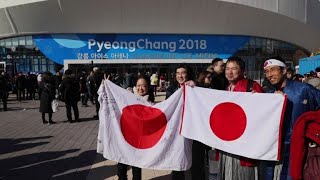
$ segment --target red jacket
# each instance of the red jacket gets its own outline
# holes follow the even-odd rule
[[[320,110],[316,111],[307,112],[301,115],[298,119],[294,125],[293,130],[292,137],[291,135],[290,156],[290,175],[294,180],[298,180],[303,179],[303,175],[304,161],[305,163],[307,153],[308,145],[306,141],[306,137],[312,140],[319,145],[320,145]]]

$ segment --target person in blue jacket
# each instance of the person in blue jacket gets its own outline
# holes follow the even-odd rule
[[[260,179],[267,180],[279,179],[282,180],[291,180],[289,173],[289,165],[290,149],[291,137],[294,123],[295,123],[299,116],[306,112],[315,110],[319,109],[320,105],[320,91],[308,84],[297,81],[290,80],[286,78],[286,73],[287,69],[283,59],[280,57],[274,57],[265,61],[264,66],[265,73],[268,80],[272,84],[273,88],[266,93],[279,93],[287,96],[287,100],[283,122],[282,130],[281,149],[281,160],[278,162],[268,161],[264,161],[260,162]]]

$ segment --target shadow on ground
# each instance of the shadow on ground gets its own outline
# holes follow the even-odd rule
[[[106,167],[100,167],[93,169],[89,170],[94,161],[97,154],[95,150],[86,151],[81,153],[77,156],[73,156],[72,154],[80,150],[78,149],[71,149],[71,150],[51,152],[43,152],[25,155],[0,160],[0,178],[11,180],[30,179],[51,179],[60,180],[67,179],[84,180],[87,178],[89,171],[95,172],[103,172],[103,178],[107,178],[116,175],[112,173],[116,171],[110,170],[106,171]],[[67,158],[60,158],[67,155]],[[106,172],[110,171],[110,174]]]
[[[51,136],[45,136],[43,137],[23,138],[15,139],[0,139],[0,145],[1,143],[0,150],[0,154],[11,153],[13,152],[27,149],[42,145],[50,143],[48,142],[26,143],[26,142],[35,140],[46,139],[53,137]]]

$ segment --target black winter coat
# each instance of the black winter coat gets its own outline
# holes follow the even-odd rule
[[[39,86],[39,94],[41,94],[40,99],[40,105],[39,112],[44,113],[50,113],[54,112],[52,110],[51,103],[55,97],[55,90],[53,85],[49,83],[41,83]]]
[[[69,103],[67,102],[72,102],[79,101],[80,99],[80,88],[79,81],[72,75],[66,75],[63,79],[61,84],[59,88],[60,93],[61,91],[62,101]]]

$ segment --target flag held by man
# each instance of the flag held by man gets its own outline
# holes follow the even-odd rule
[[[281,135],[281,121],[284,110],[286,99],[283,95],[277,94],[269,94],[245,92],[232,92],[215,90],[197,87],[193,88],[186,86],[185,90],[184,115],[182,124],[181,133],[184,137],[196,140],[214,148],[234,154],[254,159],[269,160],[279,160]]]

